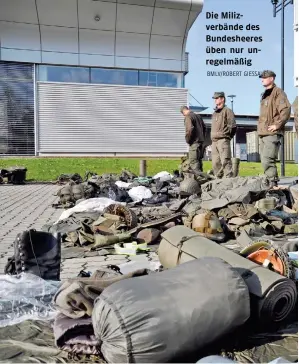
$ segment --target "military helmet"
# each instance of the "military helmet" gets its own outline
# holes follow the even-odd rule
[[[288,255],[284,250],[276,246],[269,240],[257,240],[250,244],[246,247],[240,251],[240,255],[262,266],[278,273],[288,278],[293,279],[295,278],[295,270],[293,265],[292,265]]]
[[[201,191],[200,187],[197,181],[193,178],[185,178],[180,184],[180,194],[183,195],[192,195],[200,193]]]
[[[207,212],[201,213],[194,216],[192,222],[192,229],[201,235],[207,238],[218,242],[219,241],[224,241],[225,237],[225,235],[220,222],[219,218],[213,212],[209,211]]]

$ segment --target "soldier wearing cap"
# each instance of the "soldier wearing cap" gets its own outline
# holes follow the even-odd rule
[[[259,78],[262,78],[262,84],[266,90],[262,94],[260,104],[260,112],[257,129],[260,141],[260,149],[261,161],[265,174],[270,180],[272,186],[276,186],[279,179],[276,164],[283,134],[285,125],[290,118],[291,110],[291,106],[284,91],[274,84],[276,75],[273,71],[267,70],[262,72]]]
[[[193,112],[186,106],[181,106],[180,112],[184,115],[185,119],[185,138],[186,142],[189,146],[189,153],[188,157],[191,170],[196,174],[198,174],[203,171],[203,167],[202,160],[204,156],[204,150],[205,152],[204,144],[206,131],[206,127],[204,121],[200,115]]]
[[[236,132],[236,125],[234,113],[225,105],[225,101],[226,101],[224,92],[215,92],[213,97],[216,106],[215,111],[212,116],[211,138],[212,140],[212,166],[214,175],[218,178],[224,177],[228,178],[233,176],[232,168],[231,153],[231,140],[234,136]]]

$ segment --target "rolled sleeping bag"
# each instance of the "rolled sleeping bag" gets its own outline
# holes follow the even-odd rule
[[[159,363],[172,362],[182,357],[196,353],[202,348],[211,343],[245,323],[250,316],[250,300],[248,288],[239,273],[228,264],[219,258],[202,258],[183,264],[173,269],[116,283],[105,289],[95,302],[92,319],[95,334],[100,343],[100,350],[108,363]]]
[[[190,229],[184,226],[176,226],[167,230],[162,235],[162,239],[158,251],[159,259],[164,268],[172,268],[182,263],[205,257],[217,257],[222,259],[228,263],[238,271],[244,279],[251,295],[252,315],[257,317],[261,321],[268,323],[280,322],[287,318],[289,314],[293,311],[297,301],[297,291],[295,283],[291,280],[257,264],[237,254],[206,238],[202,237],[197,233]]]

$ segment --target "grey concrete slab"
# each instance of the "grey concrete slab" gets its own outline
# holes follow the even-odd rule
[[[2,273],[8,257],[13,256],[13,244],[17,234],[28,229],[40,229],[44,224],[57,221],[63,210],[53,208],[52,204],[57,202],[57,198],[55,195],[61,186],[42,184],[27,184],[22,186],[6,185],[0,185],[0,274]],[[61,270],[61,279],[75,278],[82,269],[92,272],[110,264],[118,265],[133,261],[141,265],[149,262],[158,260],[157,254],[152,252],[138,256],[112,255],[101,256],[94,252],[95,255],[83,258],[76,258],[62,259]]]
[[[13,243],[17,234],[30,228],[39,229],[47,219],[56,220],[60,215],[62,210],[56,210],[51,207],[52,204],[56,202],[57,198],[54,194],[58,191],[59,187],[54,185],[32,185],[31,184],[18,186],[10,185],[0,185],[0,204],[1,208],[0,213],[0,265],[6,263],[8,257],[13,255]]]

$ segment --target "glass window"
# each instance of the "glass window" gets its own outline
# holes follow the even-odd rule
[[[33,71],[33,65],[27,65],[7,62],[0,64],[0,119],[1,123],[0,140],[0,155],[34,155],[35,151],[34,128],[34,86],[32,77]]]
[[[38,80],[41,81],[60,82],[81,83],[109,84],[116,85],[130,85],[135,86],[139,85],[144,86],[178,88],[183,86],[183,74],[178,73],[145,71],[118,69],[92,68],[44,65],[40,65],[38,68]]]
[[[157,76],[158,81],[157,82],[157,86],[162,87],[179,87],[178,82],[178,76],[177,74],[163,73],[158,73]]]
[[[140,71],[139,74],[139,85],[144,86],[157,86],[157,73],[155,72]]]
[[[83,83],[89,83],[89,68],[76,67],[58,66],[48,66],[40,65],[38,71],[38,79],[41,81],[60,82]]]
[[[167,87],[172,87],[174,88],[181,87],[181,75],[179,74],[172,73],[154,72],[140,71],[139,74],[139,85],[146,86]]]
[[[113,84],[116,85],[138,85],[138,71],[132,70],[128,70],[106,69],[98,69],[92,68],[91,71],[91,83]]]
[[[32,80],[33,78],[32,64],[23,64],[19,63],[9,62],[0,61],[0,79],[15,79]]]

